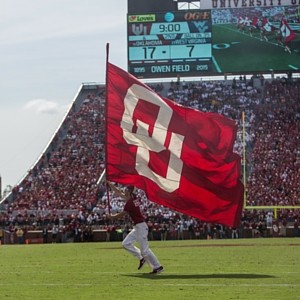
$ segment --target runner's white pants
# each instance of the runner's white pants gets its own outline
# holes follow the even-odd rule
[[[135,225],[131,231],[122,242],[122,246],[129,252],[135,256],[140,260],[144,257],[146,261],[150,266],[153,270],[161,266],[158,260],[155,255],[149,247],[148,238],[148,228],[147,223],[143,222]],[[140,246],[140,249],[135,246],[134,243],[138,242]]]

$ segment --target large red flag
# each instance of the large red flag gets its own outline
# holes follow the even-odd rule
[[[108,62],[107,71],[107,108],[106,175],[108,180],[120,183],[133,185],[145,191],[148,198],[152,201],[190,216],[195,217],[207,222],[222,224],[235,227],[239,225],[242,207],[243,187],[240,181],[240,157],[233,153],[233,146],[236,136],[237,127],[234,121],[214,113],[205,113],[178,105],[172,101],[161,97],[133,76]]]
[[[267,33],[270,33],[274,31],[275,29],[273,25],[269,22],[268,18],[264,17],[263,16],[262,23],[262,30]]]
[[[292,40],[296,38],[296,34],[295,33],[290,27],[286,20],[283,17],[281,20],[280,26],[280,30],[282,35],[285,39],[285,43],[289,43]]]

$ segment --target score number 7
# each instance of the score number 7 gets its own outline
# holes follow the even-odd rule
[[[188,45],[185,47],[190,48],[189,53],[189,54],[190,59],[192,57],[192,53],[195,47],[194,45]]]

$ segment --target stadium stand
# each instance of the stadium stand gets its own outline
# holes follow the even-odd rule
[[[276,205],[280,206],[287,205],[300,205],[299,193],[300,171],[299,173],[300,163],[300,139],[299,135],[300,131],[299,90],[299,85],[282,83],[280,80],[265,84],[265,95],[261,104],[255,108],[255,118],[252,124],[255,135],[255,141],[253,148],[252,162],[253,166],[251,174],[248,180],[248,205]]]
[[[235,147],[235,153],[243,154],[243,142],[241,114],[245,112],[245,140],[246,158],[247,206],[254,208],[243,211],[242,224],[239,229],[226,228],[217,224],[208,224],[167,209],[147,200],[142,191],[139,192],[144,204],[144,212],[147,217],[150,230],[149,239],[216,238],[249,237],[257,237],[270,235],[267,229],[273,225],[271,211],[267,209],[256,209],[256,207],[277,205],[290,207],[300,205],[300,164],[299,135],[300,127],[299,92],[300,84],[299,79],[289,80],[280,78],[269,80],[254,76],[249,80],[242,76],[238,79],[221,81],[177,82],[152,84],[153,89],[172,100],[183,105],[206,111],[216,112],[227,116],[239,122],[238,138]],[[105,240],[121,240],[132,225],[128,220],[111,223],[104,217],[108,213],[106,188],[99,180],[104,167],[105,155],[104,142],[105,132],[104,121],[105,87],[94,84],[82,86],[60,127],[46,149],[33,167],[13,190],[11,194],[1,202],[0,226],[3,230],[1,239],[6,243],[16,243],[16,230],[22,226],[26,242],[65,242],[69,241],[80,242],[99,240],[99,235],[105,233]],[[294,236],[299,236],[300,209],[284,208],[278,212],[278,222],[283,230],[281,235],[286,235],[288,226],[292,227]],[[111,195],[111,210],[116,212],[122,210],[123,202]],[[58,231],[57,236],[53,237],[53,232]]]

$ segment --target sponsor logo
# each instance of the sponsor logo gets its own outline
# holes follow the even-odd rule
[[[203,11],[201,12],[189,12],[185,13],[184,18],[185,20],[190,21],[205,20],[209,20],[211,16],[211,12],[209,11]]]
[[[175,18],[174,14],[171,12],[167,12],[164,17],[166,22],[172,22]]]
[[[156,16],[153,14],[150,14],[146,15],[132,15],[128,16],[128,21],[129,23],[146,22],[155,22],[156,20]]]

